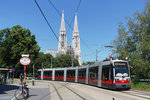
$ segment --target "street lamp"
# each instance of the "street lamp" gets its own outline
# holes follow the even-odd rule
[[[51,58],[51,70],[52,68],[52,56]]]

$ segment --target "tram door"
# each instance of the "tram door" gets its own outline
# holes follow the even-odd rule
[[[75,70],[67,70],[67,75],[66,80],[69,82],[75,82]]]
[[[86,68],[81,68],[83,69],[78,69],[78,82],[81,83],[85,83],[86,81]]]
[[[38,71],[38,75],[37,78],[40,79],[41,79],[41,71]]]
[[[102,87],[109,88],[113,88],[114,87],[113,80],[114,79],[113,74],[113,66],[111,65],[104,65],[102,68],[102,79],[101,77],[102,81],[101,79]]]
[[[63,81],[64,79],[64,70],[55,70],[55,80],[58,81]]]
[[[88,84],[97,86],[98,84],[98,66],[94,67],[89,67],[89,73],[88,80]]]

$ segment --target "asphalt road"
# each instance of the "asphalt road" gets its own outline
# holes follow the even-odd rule
[[[35,82],[35,86],[32,86],[32,83],[27,83],[27,84],[29,88],[29,98],[26,100],[150,100],[150,92],[138,91],[139,90],[121,91],[116,91],[104,89],[97,87],[87,85],[83,84],[67,82],[51,81],[44,81],[40,80],[42,81],[37,81]],[[19,84],[13,84],[11,85],[0,85],[0,100],[17,100],[14,98],[14,94],[15,90],[19,88]]]

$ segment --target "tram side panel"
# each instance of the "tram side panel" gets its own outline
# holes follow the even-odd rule
[[[78,82],[80,83],[84,83],[85,85],[86,81],[86,68],[79,68],[78,71]]]
[[[55,70],[55,80],[58,81],[64,81],[64,70]]]
[[[69,82],[75,82],[75,69],[71,70],[67,70],[67,74],[66,81]]]
[[[88,80],[88,84],[96,86],[98,86],[98,68],[100,67],[96,66],[94,67],[89,67],[89,71]]]
[[[101,78],[102,80],[102,62],[100,62],[98,66],[98,87],[102,87]]]
[[[78,82],[78,65],[75,70],[75,82]]]
[[[101,81],[102,85],[103,88],[107,88],[114,89],[115,87],[114,83],[113,82],[114,77],[113,74],[113,66],[111,65],[103,65],[102,68],[102,77]]]
[[[43,75],[43,79],[46,80],[52,80],[52,71],[51,70],[49,71],[44,71]]]
[[[52,79],[54,82],[55,78],[55,69],[54,67],[52,74]]]

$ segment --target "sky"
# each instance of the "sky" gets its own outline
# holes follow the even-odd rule
[[[133,15],[135,11],[141,12],[143,11],[145,6],[148,1],[149,0],[80,0],[66,0],[50,0],[61,14],[63,9],[64,11],[64,16],[67,22],[70,24],[73,18],[73,23],[69,25],[73,26],[74,28],[74,15],[76,10],[79,3],[80,1],[80,5],[77,11],[78,28],[79,30],[80,38],[81,52],[82,62],[91,61],[95,61],[96,59],[96,50],[98,50],[98,60],[102,60],[109,56],[111,53],[111,48],[107,48],[103,47],[106,46],[111,45],[113,40],[117,38],[118,32],[117,33],[119,22],[123,22],[125,25],[126,21],[125,16],[133,18]],[[16,25],[20,25],[22,27],[31,31],[31,33],[35,35],[36,39],[37,42],[41,49],[39,50],[44,53],[46,49],[52,49],[57,50],[58,48],[58,42],[51,31],[39,10],[34,1],[35,0],[1,0],[0,3],[0,30],[1,30],[8,27],[10,28]],[[49,22],[57,36],[58,38],[59,36],[59,32],[61,21],[61,17],[49,2],[48,0],[37,0],[37,1]],[[72,41],[72,37],[73,31],[66,23],[65,26],[66,26],[67,36],[67,45],[71,45]]]

